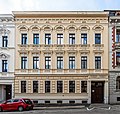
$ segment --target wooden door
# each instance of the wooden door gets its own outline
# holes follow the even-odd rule
[[[91,103],[103,103],[104,101],[104,82],[92,82],[91,85]]]

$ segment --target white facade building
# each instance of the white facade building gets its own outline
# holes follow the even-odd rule
[[[14,61],[15,61],[14,55],[15,45],[14,46],[15,39],[14,41],[15,37],[14,38],[15,34],[15,30],[14,19],[12,15],[10,14],[1,14],[0,17],[0,101],[12,98],[14,97]]]

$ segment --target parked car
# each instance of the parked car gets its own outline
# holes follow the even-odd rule
[[[29,110],[33,109],[34,105],[34,104],[30,99],[24,98],[20,98],[22,99],[10,99],[6,101],[4,101],[4,102],[0,104],[0,111],[5,111],[16,110],[21,111],[25,110]]]

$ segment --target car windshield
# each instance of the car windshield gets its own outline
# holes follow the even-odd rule
[[[24,99],[24,102],[27,104],[32,104],[32,101],[28,99]]]

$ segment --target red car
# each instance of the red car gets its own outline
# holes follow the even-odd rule
[[[33,109],[34,105],[32,101],[30,99],[22,98],[20,99],[10,99],[0,104],[0,111],[5,111],[16,110],[20,111]]]

